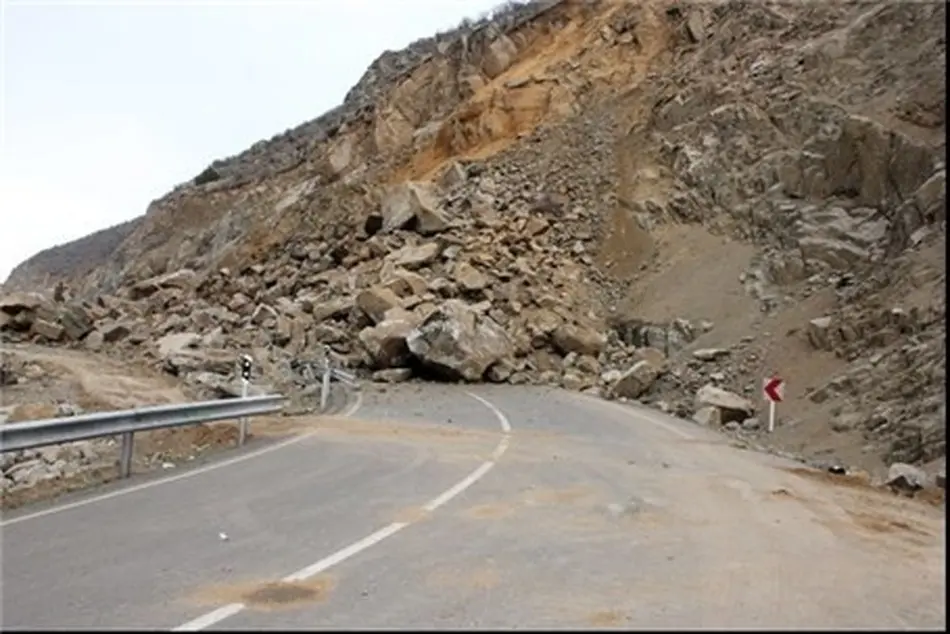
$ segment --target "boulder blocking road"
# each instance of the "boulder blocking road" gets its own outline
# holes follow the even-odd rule
[[[941,629],[945,627],[945,523],[941,510],[864,488],[839,486],[773,457],[737,450],[712,432],[661,414],[548,388],[423,386],[368,391],[351,418],[301,419],[292,441],[273,441],[254,455],[144,488],[89,493],[37,514],[36,507],[5,514],[2,525],[2,626],[11,629],[70,628],[249,629],[390,628],[618,628],[703,627]]]

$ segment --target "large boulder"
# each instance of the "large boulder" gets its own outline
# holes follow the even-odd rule
[[[643,394],[653,385],[660,373],[660,369],[648,360],[644,359],[635,363],[616,380],[611,389],[611,394],[615,397],[633,399],[639,398]]]
[[[889,466],[886,484],[894,490],[905,493],[912,493],[925,487],[928,481],[928,476],[923,470],[915,466],[903,463],[895,463]]]
[[[382,224],[382,232],[389,232],[403,228],[412,229],[424,235],[436,233],[446,228],[447,222],[430,187],[422,183],[408,182],[391,187],[387,192],[381,206]]]
[[[606,344],[606,337],[601,333],[589,327],[577,324],[562,324],[554,330],[551,336],[554,346],[563,354],[576,353],[580,355],[588,355],[596,357],[604,348]]]
[[[234,372],[237,362],[236,352],[217,349],[206,349],[201,347],[202,339],[200,335],[188,332],[165,335],[157,341],[157,353],[163,364],[163,370],[175,376],[181,376],[194,372],[209,372],[228,376]]]
[[[512,344],[504,330],[488,316],[481,314],[460,300],[448,300],[441,305],[418,327],[412,330],[407,339],[407,345],[412,355],[431,371],[449,380],[479,381],[493,364],[512,355]]]
[[[356,296],[356,305],[372,320],[374,324],[378,324],[383,321],[384,314],[391,309],[400,305],[400,299],[393,290],[382,286],[376,286],[365,289]]]
[[[48,314],[55,315],[55,311],[51,304],[42,295],[35,293],[16,292],[5,296],[0,296],[0,328],[12,330],[29,331],[37,318],[45,318],[49,321],[54,321],[56,317],[47,317]]]
[[[810,344],[817,350],[833,350],[833,345],[831,337],[832,318],[828,316],[823,316],[809,321],[807,328],[807,337]]]
[[[11,315],[15,315],[25,311],[34,311],[46,302],[45,298],[41,295],[37,293],[16,292],[4,296],[0,296],[0,311]]]
[[[718,412],[718,419],[723,424],[733,421],[741,422],[755,414],[755,406],[750,400],[708,383],[697,391],[696,398],[696,410],[702,410],[706,408],[715,408]]]
[[[73,340],[80,340],[94,329],[94,323],[88,311],[81,305],[74,303],[63,307],[59,315],[59,321],[62,326],[67,337]]]
[[[31,332],[48,341],[59,341],[62,337],[64,333],[63,327],[58,324],[52,323],[42,319],[36,319],[32,325]]]
[[[396,309],[390,312],[390,316],[374,326],[363,329],[359,334],[359,340],[371,358],[374,369],[380,370],[405,366],[412,357],[407,344],[407,338],[413,330],[418,321],[411,312]]]
[[[134,301],[149,297],[162,290],[171,289],[182,291],[192,290],[197,286],[199,277],[195,271],[190,269],[181,269],[175,271],[149,278],[135,284],[128,289],[129,298]]]

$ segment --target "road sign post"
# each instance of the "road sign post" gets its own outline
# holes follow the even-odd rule
[[[249,385],[252,369],[253,360],[250,356],[245,354],[241,358],[242,399],[248,398]],[[239,421],[239,432],[238,445],[241,446],[245,443],[248,429],[248,418],[244,417]]]
[[[763,385],[763,392],[765,397],[769,402],[769,407],[768,430],[770,433],[774,431],[776,408],[776,403],[783,401],[784,387],[784,380],[776,376],[765,378]]]

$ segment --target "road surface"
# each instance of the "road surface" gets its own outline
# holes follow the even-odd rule
[[[730,447],[725,439],[699,427],[649,411],[546,388],[427,386],[368,392],[350,418],[298,420],[291,441],[275,441],[198,471],[91,493],[50,508],[33,507],[5,515],[2,526],[2,624],[4,628],[295,629],[346,628],[889,628],[945,628],[945,525],[941,510],[859,488],[837,486],[795,470],[799,465]]]

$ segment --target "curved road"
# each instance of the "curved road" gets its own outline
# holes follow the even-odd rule
[[[98,491],[49,508],[36,507],[5,515],[2,525],[2,626],[6,629],[72,628],[225,629],[435,628],[945,628],[945,524],[941,511],[860,488],[835,486],[796,470],[797,465],[729,447],[723,437],[658,413],[546,388],[426,386],[367,392],[349,419],[297,419],[291,439],[258,438],[257,449],[167,478]]]

